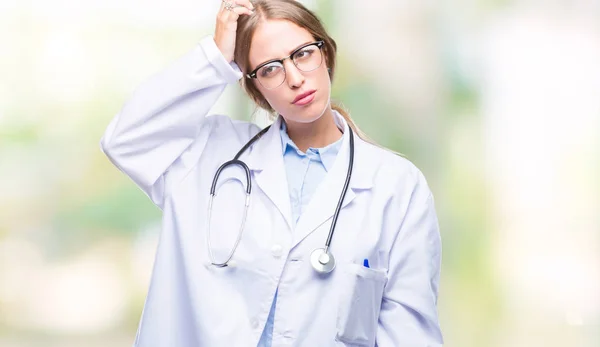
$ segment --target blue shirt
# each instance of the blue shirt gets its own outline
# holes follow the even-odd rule
[[[282,152],[287,175],[288,188],[291,205],[293,226],[295,227],[303,211],[307,206],[313,194],[328,172],[332,167],[338,152],[342,143],[342,138],[335,142],[323,148],[309,148],[306,153],[301,151],[288,136],[285,122],[283,122],[280,131],[282,143]],[[270,310],[266,325],[259,342],[258,347],[271,347],[273,334],[274,314],[277,297],[277,291]]]

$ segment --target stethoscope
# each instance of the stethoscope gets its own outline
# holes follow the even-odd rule
[[[250,196],[252,187],[251,182],[250,171],[247,165],[242,161],[238,159],[250,146],[264,135],[270,127],[270,125],[257,134],[245,144],[232,160],[226,162],[219,167],[214,176],[210,192],[210,198],[208,206],[207,239],[207,243],[210,260],[212,265],[219,267],[227,267],[239,244],[246,222],[248,210],[250,203]],[[239,166],[245,171],[246,181],[246,195],[243,218],[241,224],[238,235],[233,247],[224,262],[219,262],[215,261],[210,240],[210,224],[212,212],[212,206],[218,179],[222,171],[230,165],[235,165]],[[339,214],[348,188],[352,173],[354,154],[354,138],[352,129],[348,127],[350,138],[350,152],[348,168],[345,182],[332,221],[328,236],[324,247],[315,249],[311,254],[310,259],[311,264],[315,271],[321,274],[326,274],[331,272],[335,268],[336,262],[334,257],[330,250],[330,246]]]

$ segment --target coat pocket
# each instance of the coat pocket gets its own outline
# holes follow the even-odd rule
[[[338,306],[337,323],[337,340],[344,343],[348,346],[374,346],[378,322],[378,318],[380,310],[384,288],[387,278],[385,271],[365,267],[361,265],[351,263],[340,266],[342,278],[340,293],[340,301]]]

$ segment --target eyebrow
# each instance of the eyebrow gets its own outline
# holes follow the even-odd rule
[[[297,50],[302,47],[313,42],[314,42],[314,40],[312,41],[307,41],[297,46],[293,49],[289,51],[289,55],[288,56],[290,55]],[[267,60],[261,63],[257,64],[255,69],[259,67],[267,64],[273,62],[281,60],[281,58],[276,58],[268,60]]]

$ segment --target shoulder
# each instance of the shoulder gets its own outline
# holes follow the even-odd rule
[[[411,161],[407,158],[384,147],[373,144],[359,138],[357,145],[361,147],[363,157],[370,167],[366,170],[373,170],[373,178],[375,186],[386,186],[386,189],[392,194],[414,194],[415,192],[427,196],[431,194],[427,181],[422,171]]]
[[[228,116],[220,114],[206,116],[205,125],[209,128],[210,134],[209,141],[220,141],[245,143],[262,129],[257,124],[246,121],[233,119]]]

